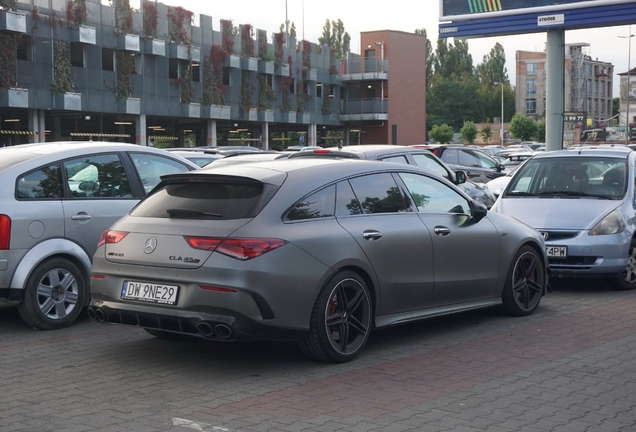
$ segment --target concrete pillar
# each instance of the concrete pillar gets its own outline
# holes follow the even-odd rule
[[[146,122],[146,114],[142,114],[137,117],[135,124],[135,132],[136,136],[135,139],[135,143],[139,145],[148,146],[148,139],[146,133],[147,129]]]
[[[564,100],[565,64],[565,31],[562,29],[548,29],[547,34],[546,57],[546,64],[548,71],[546,81],[546,151],[559,150],[563,148],[563,122]]]
[[[45,115],[44,110],[30,109],[28,111],[28,130],[36,133],[34,135],[30,135],[29,140],[30,143],[34,143],[45,142]]]
[[[264,122],[263,124],[262,133],[262,137],[261,142],[263,150],[269,150],[269,126],[268,122]]]
[[[307,145],[310,146],[316,146],[317,140],[317,125],[315,124],[311,124],[309,125],[308,134],[308,140]]]
[[[346,146],[350,145],[350,132],[351,132],[350,128],[345,128],[344,131],[344,140],[343,145]]]
[[[210,119],[208,119],[206,123],[207,133],[207,145],[210,146],[216,146],[218,145],[217,134],[217,124],[216,120]]]

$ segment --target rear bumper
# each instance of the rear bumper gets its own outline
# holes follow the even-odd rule
[[[222,341],[296,341],[301,339],[306,332],[302,330],[281,328],[264,325],[234,311],[211,307],[198,310],[171,310],[168,314],[163,308],[150,305],[130,305],[105,301],[93,300],[88,310],[89,317],[96,323],[125,325],[165,331],[199,337],[204,339]]]

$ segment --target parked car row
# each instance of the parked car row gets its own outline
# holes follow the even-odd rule
[[[0,180],[7,186],[0,193],[0,301],[15,305],[29,326],[50,330],[70,325],[90,302],[89,315],[96,321],[142,326],[158,338],[191,335],[214,340],[296,340],[307,357],[330,362],[350,361],[362,350],[372,329],[480,307],[498,306],[513,316],[533,313],[547,287],[547,265],[542,238],[533,230],[509,218],[495,215],[468,195],[474,187],[461,171],[455,173],[428,150],[395,146],[349,149],[317,149],[283,154],[260,152],[219,158],[203,169],[175,152],[129,144],[85,142],[22,145],[0,149]],[[497,245],[480,252],[481,244]]]
[[[372,329],[476,308],[498,306],[510,315],[528,315],[538,307],[549,277],[604,276],[616,289],[636,288],[635,212],[633,206],[636,154],[626,147],[581,148],[534,154],[505,176],[499,165],[490,165],[490,172],[500,176],[487,184],[468,181],[466,172],[446,164],[443,157],[482,160],[479,150],[454,146],[432,146],[431,151],[415,146],[357,146],[284,152],[232,149],[200,149],[184,151],[218,156],[204,169],[174,151],[125,144],[72,142],[25,145],[0,149],[0,180],[9,187],[0,190],[0,301],[16,305],[24,321],[35,328],[52,329],[69,326],[89,304],[89,316],[96,322],[140,326],[158,338],[196,337],[213,340],[294,340],[309,358],[329,362],[350,361],[362,351]],[[490,186],[503,178],[496,204]]]

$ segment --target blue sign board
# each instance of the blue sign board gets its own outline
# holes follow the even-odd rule
[[[588,7],[594,7],[630,3],[634,0],[440,0],[440,21],[454,21],[526,13],[543,13],[557,10],[580,9]]]
[[[544,32],[552,28],[561,28],[566,30],[607,27],[632,24],[636,23],[636,2],[625,3],[575,9],[552,10],[548,12],[518,13],[526,10],[517,10],[515,15],[492,16],[488,18],[483,18],[440,23],[439,28],[439,37],[443,38],[450,37],[463,38],[511,35]],[[586,1],[578,4],[597,3],[603,3],[599,1],[593,2]],[[503,3],[506,0],[499,0]]]

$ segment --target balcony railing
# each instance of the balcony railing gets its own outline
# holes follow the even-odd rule
[[[370,74],[388,73],[389,66],[388,59],[377,57],[371,57],[367,58],[359,58],[342,61],[341,66],[341,75],[356,74]]]
[[[373,99],[355,99],[343,100],[341,103],[341,115],[350,116],[357,118],[385,118],[388,113],[388,99],[371,98]]]

